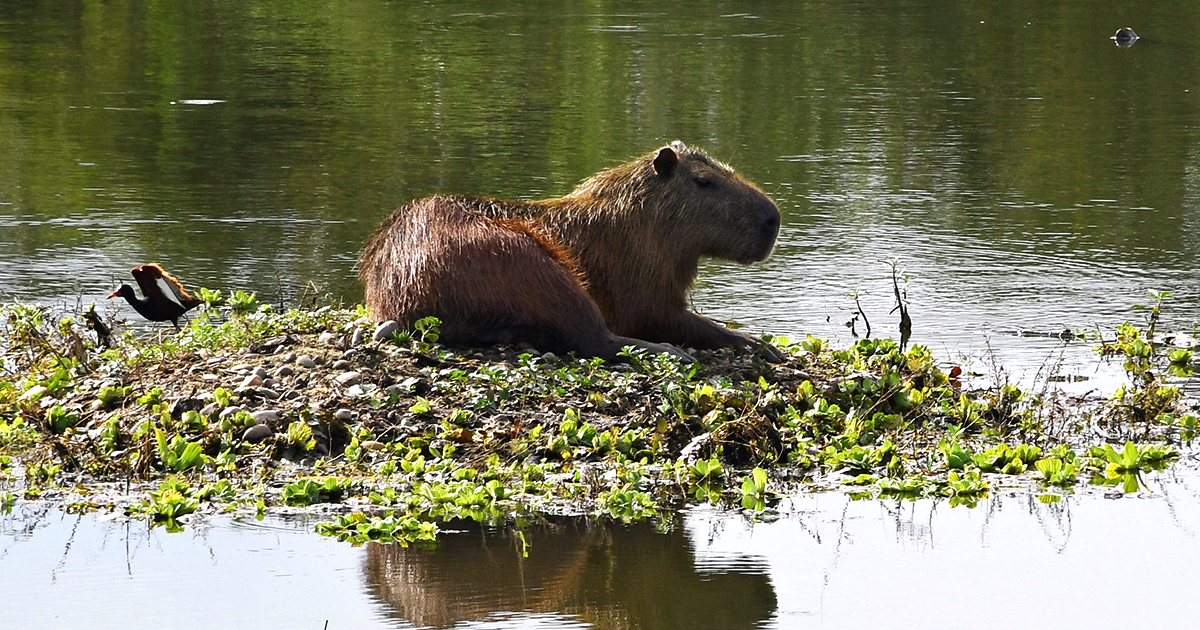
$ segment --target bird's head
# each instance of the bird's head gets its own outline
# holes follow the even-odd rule
[[[126,299],[136,298],[136,294],[131,286],[127,284],[122,284],[113,292],[106,297],[109,299],[116,297],[122,297]]]

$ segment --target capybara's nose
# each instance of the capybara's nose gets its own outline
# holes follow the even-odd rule
[[[772,212],[767,215],[764,224],[764,232],[768,234],[775,234],[779,231],[781,217],[778,212]]]

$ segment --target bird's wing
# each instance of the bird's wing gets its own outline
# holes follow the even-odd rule
[[[202,301],[190,296],[176,279],[156,264],[150,263],[133,268],[131,272],[137,281],[144,295],[163,305],[178,308],[182,311],[186,311],[202,303]]]
[[[156,267],[160,274],[159,282],[166,281],[175,299],[174,301],[179,304],[186,310],[196,307],[204,301],[191,296],[183,287],[179,280],[159,267]]]
[[[158,276],[155,280],[159,294],[182,310],[188,310],[182,303],[177,287],[166,278],[162,276]]]
[[[131,272],[143,296],[157,302],[158,301],[154,296],[159,290],[157,283],[160,276],[146,266],[140,266],[132,268]]]

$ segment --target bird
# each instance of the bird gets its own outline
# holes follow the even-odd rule
[[[144,318],[151,321],[171,321],[175,328],[179,329],[178,319],[191,309],[203,303],[203,301],[193,297],[185,291],[179,281],[156,264],[151,263],[134,267],[131,272],[144,297],[138,298],[131,285],[123,284],[108,296],[109,299],[119,296],[123,298]]]
[[[1132,30],[1134,29],[1128,27],[1124,27],[1117,30],[1115,34],[1110,39],[1114,40],[1119,47],[1130,47],[1141,38]]]

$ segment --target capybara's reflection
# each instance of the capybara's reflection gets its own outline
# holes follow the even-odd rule
[[[462,622],[482,620],[504,612],[558,613],[573,616],[600,629],[635,629],[752,628],[771,616],[776,607],[776,597],[764,568],[753,559],[703,574],[695,568],[691,545],[684,531],[657,532],[653,525],[562,519],[517,531],[468,525],[463,532],[440,535],[436,546],[368,545],[366,571],[370,590],[392,609],[387,612],[419,626],[444,628]]]

